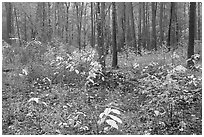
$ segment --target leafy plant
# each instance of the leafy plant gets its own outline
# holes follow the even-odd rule
[[[112,127],[109,128],[113,128],[118,129],[118,124],[116,123],[121,123],[122,125],[122,120],[116,116],[111,114],[111,112],[118,115],[121,114],[119,110],[110,108],[106,108],[99,116],[100,120],[99,118],[98,125],[104,124],[103,123],[105,122]],[[104,130],[107,130],[107,127],[105,127]]]

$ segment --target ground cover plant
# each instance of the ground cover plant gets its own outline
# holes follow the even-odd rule
[[[130,60],[133,55],[128,58],[121,54],[127,60],[120,63],[120,69],[115,70],[107,69],[105,73],[102,73],[101,67],[97,60],[97,54],[96,50],[89,47],[82,52],[76,51],[68,54],[62,44],[59,48],[52,48],[48,46],[48,50],[41,56],[39,60],[32,60],[25,65],[20,65],[21,58],[19,57],[19,64],[11,68],[15,61],[6,64],[11,69],[7,72],[3,72],[2,79],[3,79],[2,102],[2,128],[3,134],[17,134],[22,135],[35,134],[61,134],[65,135],[70,134],[125,134],[123,135],[136,134],[140,135],[147,134],[202,134],[202,84],[201,69],[191,70],[187,69],[181,64],[176,63],[172,64],[171,60],[164,62],[164,59],[160,59],[158,53],[155,57],[155,60],[146,62],[148,58],[152,58],[152,56],[143,56],[144,61],[139,62]],[[3,62],[7,62],[8,58],[14,60],[13,54],[3,54]],[[125,61],[129,66],[121,67]],[[22,56],[17,53],[14,56]],[[5,46],[4,51],[9,47]],[[40,42],[35,41],[35,43],[40,44]],[[109,64],[107,56],[107,66]]]

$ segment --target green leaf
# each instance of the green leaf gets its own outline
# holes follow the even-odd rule
[[[118,122],[118,123],[122,123],[122,120],[119,118],[113,115],[107,115],[110,117],[114,120]]]
[[[114,120],[108,119],[106,120],[107,124],[108,124],[112,127],[118,129],[118,125],[117,124]]]
[[[116,114],[120,114],[120,111],[116,109],[111,109],[112,112]]]

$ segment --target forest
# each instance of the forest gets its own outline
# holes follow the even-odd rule
[[[202,2],[197,2],[2,2],[2,102],[2,135],[8,135],[202,135]]]

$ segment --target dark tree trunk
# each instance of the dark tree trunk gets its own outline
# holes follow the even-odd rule
[[[188,53],[187,58],[189,59],[193,56],[191,55],[194,55],[194,44],[195,28],[195,23],[196,7],[196,3],[194,2],[190,2],[190,7],[189,22],[189,38],[188,49]],[[191,60],[188,60],[187,65],[189,67],[190,67],[194,66],[194,62]]]
[[[160,27],[160,46],[162,46],[163,38],[164,37],[163,30],[163,2],[160,2],[160,23],[159,21]]]
[[[138,50],[136,40],[135,27],[134,19],[133,6],[131,1],[130,4],[130,10],[131,14],[130,12],[131,23],[132,37],[133,42],[133,46],[135,49],[136,53],[139,53],[141,55],[140,51]]]
[[[99,54],[99,61],[102,66],[102,70],[103,69],[105,68],[105,64],[104,49],[104,42],[103,27],[104,24],[103,23],[105,16],[105,3],[101,2],[103,3],[97,2],[97,27],[98,37],[97,42],[98,40],[98,45],[97,49]]]
[[[115,2],[113,2],[112,5],[112,38],[113,52],[112,66],[113,68],[117,68],[118,67],[117,64],[118,63],[117,56],[117,49],[116,34],[116,9]]]
[[[91,47],[93,48],[95,46],[94,43],[94,24],[93,11],[93,2],[91,2]]]
[[[156,3],[154,2],[152,2],[152,48],[154,48],[156,52],[157,49],[156,42],[157,39],[156,34]]]
[[[142,22],[141,18],[142,14],[142,6],[141,8],[142,4],[140,1],[139,6],[139,19],[138,32],[138,52],[142,53],[141,52],[141,41],[142,43],[141,39],[142,41],[141,34],[142,33],[141,26]]]
[[[7,29],[5,41],[9,44],[11,45],[12,43],[10,37],[11,39],[12,27],[12,4],[9,2],[5,2],[6,12],[6,23],[7,21],[6,25],[8,25],[6,27]]]

